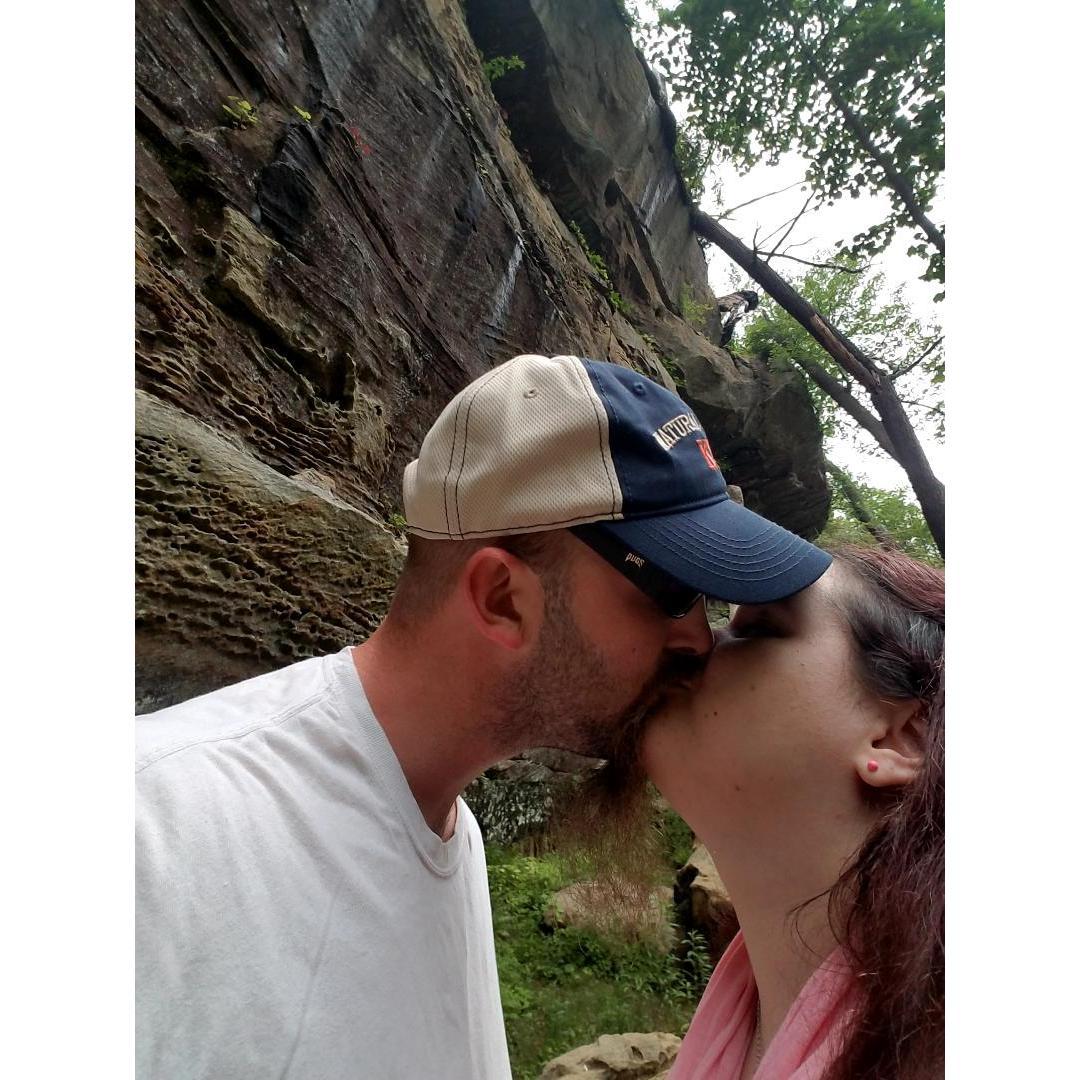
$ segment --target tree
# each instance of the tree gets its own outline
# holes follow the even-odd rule
[[[701,139],[742,170],[765,160],[775,164],[780,154],[794,150],[809,161],[807,179],[818,198],[832,202],[846,194],[856,197],[868,190],[888,194],[892,211],[845,246],[849,254],[867,259],[885,249],[900,227],[912,226],[922,235],[908,251],[927,260],[926,281],[944,282],[944,229],[928,217],[944,166],[944,0],[681,0],[671,11],[659,10],[660,33],[672,35],[652,58],[667,77],[674,97],[689,102],[688,124]]]
[[[918,507],[913,505],[901,489],[887,490],[874,487],[861,477],[853,477],[830,462],[828,468],[832,499],[831,515],[825,529],[818,538],[818,542],[825,545],[849,543],[858,545],[877,544],[898,549],[933,565],[942,565],[942,561]]]
[[[841,372],[864,391],[873,411],[868,410],[855,394],[823,368],[803,362],[803,370],[874,437],[880,447],[904,468],[940,552],[944,555],[945,535],[944,487],[934,474],[895,384],[898,376],[865,352],[824,316],[761,258],[712,217],[695,208],[690,211],[691,226],[700,236],[716,244],[753,278],[783,310],[793,317],[825,351]]]
[[[937,325],[923,326],[912,313],[900,291],[886,296],[884,274],[863,275],[821,267],[809,270],[792,285],[819,312],[835,324],[846,326],[853,341],[883,369],[918,430],[940,442],[944,437],[944,374],[943,337]],[[744,350],[765,358],[774,367],[796,366],[807,378],[826,437],[846,437],[858,442],[860,432],[868,433],[872,441],[869,450],[895,457],[895,450],[879,418],[873,414],[873,404],[867,391],[834,361],[798,321],[772,301],[767,299],[745,325],[742,341]]]

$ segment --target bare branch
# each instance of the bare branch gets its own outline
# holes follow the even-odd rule
[[[792,189],[806,183],[805,178],[785,187],[761,196],[756,197],[725,211],[718,216],[718,220],[723,220],[729,218],[737,211],[757,202]]]
[[[781,230],[786,228],[786,232],[776,244],[772,252],[765,256],[766,264],[770,257],[777,252],[791,233],[798,222],[807,211],[815,196],[812,192],[800,210],[791,218],[765,237],[763,243],[767,242]]]
[[[901,398],[900,397],[899,401],[903,404],[922,409],[930,413],[944,418],[944,410],[939,406],[932,406],[922,402]]]
[[[819,262],[801,259],[784,253],[774,252],[767,259],[773,257],[787,259],[808,266],[841,271],[849,273],[863,273],[868,267],[866,266],[850,267],[834,263],[824,262]]]
[[[902,368],[889,372],[889,378],[894,382],[899,378],[907,374],[916,367],[937,348],[941,345],[944,339],[944,335],[939,335],[915,360]]]

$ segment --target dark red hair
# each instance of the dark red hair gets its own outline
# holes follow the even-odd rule
[[[910,785],[882,793],[868,789],[868,796],[883,800],[883,815],[829,895],[830,915],[836,935],[847,948],[857,978],[858,1002],[842,1051],[822,1080],[922,1080],[944,1074],[944,573],[899,552],[872,548],[846,548],[836,552],[837,563],[847,571],[840,602],[854,641],[862,678],[872,692],[890,700],[918,700],[926,726],[925,758],[918,777]]]

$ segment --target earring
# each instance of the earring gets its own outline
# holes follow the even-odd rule
[[[867,762],[867,767],[868,771],[872,773],[878,771],[879,767],[879,763],[875,760],[872,759]]]

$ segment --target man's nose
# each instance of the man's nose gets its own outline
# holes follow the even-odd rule
[[[706,656],[713,649],[713,634],[706,617],[705,602],[702,598],[687,615],[680,619],[670,620],[670,629],[667,647],[673,651],[685,652],[700,656]]]

